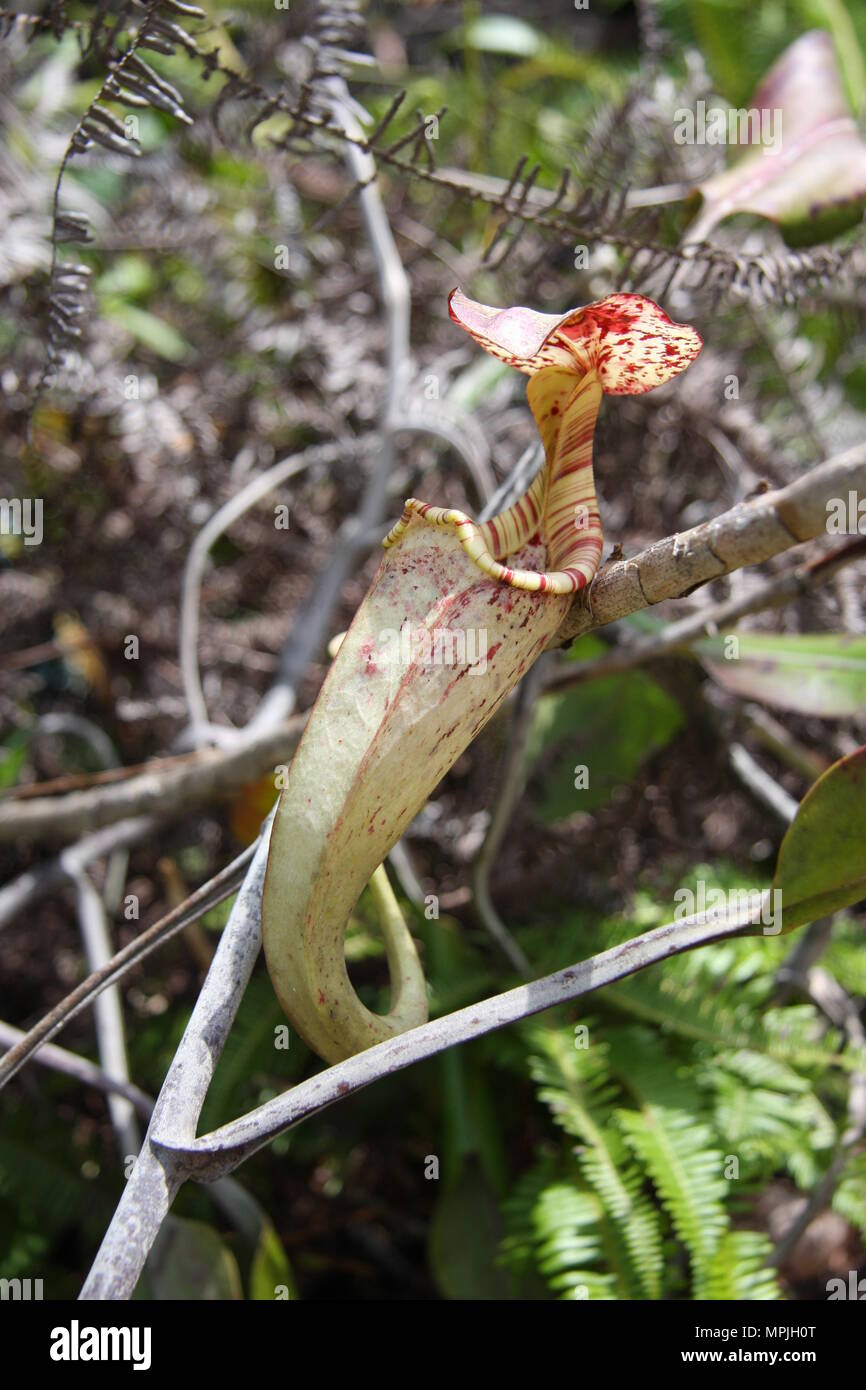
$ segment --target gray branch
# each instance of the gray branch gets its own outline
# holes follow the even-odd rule
[[[268,837],[264,836],[220,943],[214,962],[160,1094],[142,1151],[83,1289],[81,1299],[125,1299],[131,1297],[149,1251],[179,1188],[187,1178],[210,1181],[224,1177],[280,1133],[378,1080],[451,1048],[579,997],[688,950],[752,931],[766,907],[767,893],[758,908],[729,918],[708,912],[656,928],[585,961],[403,1033],[315,1075],[247,1115],[197,1139],[194,1132],[213,1073],[254,964],[260,946],[260,904]]]

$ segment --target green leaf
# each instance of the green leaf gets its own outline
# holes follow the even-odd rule
[[[769,1239],[762,1233],[744,1230],[726,1232],[708,1264],[704,1296],[711,1301],[771,1301],[781,1299],[782,1295],[773,1270],[767,1267],[772,1248]]]
[[[509,1273],[497,1264],[503,1228],[496,1197],[479,1164],[470,1158],[462,1167],[458,1176],[440,1196],[431,1223],[429,1252],[431,1268],[439,1288],[446,1298],[464,1301],[509,1299],[515,1295]]]
[[[544,819],[550,821],[605,805],[615,787],[629,783],[646,760],[669,743],[684,721],[679,707],[656,682],[639,672],[593,680],[566,693],[548,695],[537,702],[527,750],[527,761],[535,765],[543,787],[536,807]],[[589,786],[575,786],[577,766],[586,765]],[[585,644],[579,644],[582,658],[604,648],[600,642],[589,653]]]
[[[27,756],[30,740],[29,736],[25,731],[17,730],[5,737],[0,743],[0,789],[10,788],[16,785],[22,767]]]
[[[119,324],[139,342],[161,357],[170,361],[181,361],[191,353],[192,349],[186,341],[170,324],[151,313],[114,296],[107,296],[102,302],[101,310],[104,316]]]
[[[99,277],[98,290],[101,295],[126,299],[137,299],[145,297],[154,287],[155,277],[152,268],[144,258],[138,255],[128,254],[120,257]]]
[[[557,1124],[580,1141],[577,1161],[587,1185],[597,1194],[604,1217],[599,1229],[608,1263],[613,1264],[621,1298],[659,1298],[663,1273],[662,1237],[658,1214],[644,1193],[643,1175],[630,1156],[618,1127],[611,1124],[611,1104],[618,1094],[610,1076],[606,1043],[586,1050],[571,1046],[558,1030],[541,1027],[533,1032],[539,1054],[530,1060],[531,1077],[539,1086],[539,1099],[548,1105]]]
[[[864,746],[836,763],[821,776],[805,796],[782,842],[778,857],[773,887],[781,891],[783,930],[787,931],[851,905],[866,897],[866,750]]]
[[[250,1300],[271,1301],[277,1299],[295,1299],[297,1295],[292,1269],[281,1241],[267,1213],[258,1200],[237,1181],[232,1180],[223,1184],[219,1193],[218,1206],[239,1238],[234,1247],[239,1254],[243,1275],[247,1282]]]
[[[276,1288],[288,1289],[289,1300],[297,1297],[292,1271],[284,1248],[273,1226],[268,1220],[262,1223],[260,1238],[251,1265],[249,1281],[250,1299],[262,1301],[274,1301]]]
[[[467,25],[464,31],[464,42],[467,47],[481,51],[502,54],[515,57],[531,57],[536,55],[544,45],[543,37],[536,29],[521,19],[503,14],[490,14],[481,17]]]
[[[235,1258],[214,1229],[204,1222],[178,1218],[170,1215],[163,1225],[146,1267],[153,1299],[162,1300],[238,1300],[242,1298],[241,1278]]]
[[[768,123],[759,142],[757,131],[744,131],[746,111],[725,113],[728,124],[737,121],[736,134],[754,142],[734,147],[744,151],[727,170],[710,178],[697,189],[703,204],[688,232],[689,241],[703,240],[720,221],[735,213],[752,213],[775,222],[789,245],[810,245],[835,236],[860,221],[866,201],[866,148],[847,103],[832,39],[825,30],[812,30],[791,44],[767,73],[746,109]]]
[[[866,638],[829,633],[792,635],[749,633],[703,639],[694,644],[694,650],[704,658],[707,669],[718,683],[735,694],[764,701],[781,708],[826,718],[842,718],[861,714],[866,705]],[[725,660],[727,644],[735,639],[737,656]]]

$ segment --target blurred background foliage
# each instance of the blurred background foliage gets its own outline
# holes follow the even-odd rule
[[[11,659],[0,677],[0,786],[96,771],[86,743],[34,732],[47,711],[79,712],[105,730],[123,764],[169,751],[186,720],[175,652],[180,574],[192,537],[252,473],[315,441],[360,435],[375,427],[385,385],[385,338],[374,266],[338,149],[279,150],[279,113],[243,134],[253,110],[213,112],[222,77],[182,50],[147,61],[182,94],[192,125],[153,107],[138,112],[140,159],[101,148],[67,165],[61,205],[87,214],[94,239],[74,251],[91,284],[79,352],[61,362],[27,423],[46,350],[52,192],[72,128],[106,75],[98,52],[81,52],[95,6],[61,0],[20,10],[50,21],[35,33],[13,24],[0,47],[0,446],[4,493],[45,498],[45,542],[31,554],[15,536],[0,536],[0,638]],[[777,1271],[767,1259],[840,1148],[863,1046],[785,981],[793,941],[764,937],[705,949],[563,1009],[390,1078],[270,1144],[224,1191],[185,1188],[139,1291],[139,1297],[475,1298],[823,1298],[826,1280],[865,1263],[866,1163],[861,1145],[845,1155],[831,1203]],[[838,581],[751,621],[752,658],[732,691],[712,645],[545,696],[536,707],[526,753],[526,787],[493,881],[495,901],[539,975],[669,919],[678,886],[767,887],[784,827],[741,783],[727,753],[737,738],[797,801],[820,771],[864,741],[863,562]],[[376,122],[403,88],[406,113],[440,111],[436,164],[507,179],[521,153],[550,190],[564,168],[598,195],[698,182],[724,165],[724,150],[674,147],[663,112],[699,96],[743,106],[772,61],[809,28],[831,34],[850,107],[859,117],[866,101],[866,6],[834,0],[595,0],[586,13],[562,3],[415,3],[367,6],[368,67],[351,70],[352,91]],[[633,548],[720,512],[762,480],[781,483],[863,436],[865,299],[830,279],[794,301],[696,295],[690,307],[708,348],[680,388],[605,411],[597,437],[605,536]],[[557,309],[607,292],[625,265],[622,247],[593,240],[587,270],[576,269],[572,243],[531,227],[499,271],[480,260],[500,221],[485,205],[383,166],[379,180],[412,288],[413,400],[434,374],[443,418],[478,421],[501,479],[534,437],[519,380],[485,367],[446,322],[445,294],[459,280],[479,299]],[[102,1094],[32,1066],[7,1091],[0,1134],[0,1274],[42,1277],[51,1297],[75,1297],[125,1181]],[[349,458],[274,491],[292,510],[289,532],[276,531],[268,504],[245,515],[214,548],[204,592],[199,653],[213,720],[242,726],[253,714],[340,521],[356,508],[366,467]],[[442,905],[437,920],[406,904],[422,947],[436,1015],[514,982],[473,914],[468,869],[483,837],[510,731],[500,719],[459,762],[407,838],[424,886]],[[133,847],[128,880],[147,925],[251,839],[274,794],[269,778]],[[132,972],[123,986],[131,1076],[145,1093],[157,1095],[229,904]],[[208,1130],[261,1103],[316,1068],[301,1042],[274,1049],[281,1015],[262,964],[248,989],[203,1111]],[[25,1028],[85,973],[68,898],[61,892],[3,931],[2,1016]],[[187,26],[218,61],[269,91],[294,72],[315,4],[205,0],[206,19]],[[401,445],[392,510],[419,472],[428,496],[474,506],[471,486],[452,452],[421,438]],[[861,1009],[866,979],[861,909],[823,926],[821,966]],[[352,976],[371,1008],[387,1004],[374,909],[363,897],[346,942]],[[721,245],[777,249],[774,229],[747,215],[720,230]],[[652,208],[651,238],[673,248],[689,223],[684,198]],[[812,654],[819,633],[827,660],[798,702],[784,653]],[[375,552],[344,591],[334,631],[349,621],[377,563]],[[592,662],[622,639],[607,632],[580,642],[568,659]],[[64,1046],[96,1056],[86,1016],[63,1035]],[[39,861],[39,848],[2,849],[8,875]],[[661,628],[655,612],[623,625],[630,640]],[[300,690],[308,705],[326,668],[320,652]],[[575,791],[574,767],[591,763],[591,792]],[[140,635],[142,660],[122,659],[127,633]],[[118,945],[138,929],[117,914]],[[736,400],[722,396],[728,373],[741,383]],[[747,593],[749,575],[715,592]]]

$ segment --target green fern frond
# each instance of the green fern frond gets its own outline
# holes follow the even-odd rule
[[[792,1095],[810,1094],[810,1082],[796,1071],[790,1064],[778,1058],[744,1049],[735,1052],[718,1054],[713,1058],[714,1065],[747,1083],[751,1087],[761,1087]]]
[[[545,1190],[553,1184],[562,1166],[560,1153],[546,1154],[530,1169],[520,1177],[503,1203],[502,1210],[506,1231],[501,1247],[501,1261],[519,1274],[534,1266],[537,1233],[535,1219],[536,1208]]]
[[[866,997],[866,952],[863,948],[862,929],[852,924],[854,932],[859,934],[848,937],[844,925],[840,929],[842,939],[833,939],[821,962],[848,993],[861,997]]]
[[[523,1028],[518,1036],[527,1048],[530,1073],[555,1122],[577,1145],[545,1174],[536,1170],[524,1195],[521,1255],[561,1297],[773,1299],[781,1296],[764,1234],[730,1226],[750,1210],[756,1186],[785,1169],[803,1189],[818,1181],[844,1122],[850,1073],[865,1066],[862,1050],[851,1046],[812,1004],[776,1005],[778,971],[791,945],[774,938],[750,938],[693,952],[598,992],[599,1021],[590,1023],[591,1047],[576,1047],[568,1023]],[[866,1228],[866,1164],[852,1160],[833,1205],[862,1228]],[[604,924],[582,947],[584,954],[622,936],[626,923]],[[835,966],[854,970],[849,955],[836,951]],[[630,1021],[611,1027],[609,1008]]]
[[[582,1191],[570,1184],[560,1183],[546,1189],[540,1196],[534,1212],[536,1235],[536,1260],[539,1271],[554,1291],[565,1297],[617,1298],[615,1272],[605,1273],[591,1267],[603,1258],[603,1246],[599,1229],[604,1207],[592,1192]]]
[[[849,1158],[833,1197],[832,1204],[833,1208],[854,1226],[866,1241],[866,1153],[861,1152]]]
[[[576,1049],[559,1029],[535,1030],[534,1041],[539,1053],[530,1061],[531,1076],[540,1087],[539,1098],[549,1107],[557,1123],[582,1143],[576,1158],[588,1186],[601,1199],[602,1211],[613,1228],[607,1234],[608,1255],[616,1259],[620,1242],[629,1258],[620,1262],[620,1282],[637,1285],[630,1297],[660,1298],[663,1266],[661,1229],[658,1214],[643,1191],[643,1176],[627,1151],[620,1134],[609,1121],[618,1089],[610,1078],[605,1045],[600,1043],[588,1049]]]
[[[572,1158],[568,1158],[563,1176],[553,1177],[554,1166],[548,1161],[538,1165],[522,1178],[503,1208],[508,1233],[502,1244],[502,1261],[520,1274],[530,1267],[535,1268],[555,1294],[565,1300],[600,1299],[607,1301],[637,1296],[628,1255],[597,1194],[586,1186]]]
[[[0,1197],[6,1197],[30,1208],[38,1220],[40,1229],[56,1235],[68,1227],[82,1226],[88,1232],[99,1232],[111,1215],[112,1205],[110,1194],[101,1185],[87,1180],[62,1157],[41,1149],[34,1135],[28,1141],[0,1140]]]
[[[733,1054],[719,1054],[703,1065],[697,1079],[713,1096],[712,1121],[725,1148],[739,1160],[741,1180],[752,1181],[770,1176],[778,1170],[786,1167],[800,1187],[812,1186],[822,1170],[820,1154],[836,1142],[836,1128],[823,1104],[810,1088],[809,1082],[780,1060],[745,1051]]]
[[[794,1066],[819,1073],[831,1066],[853,1070],[857,1059],[839,1051],[839,1034],[826,1030],[818,1011],[808,1004],[760,1013],[730,985],[715,995],[697,982],[687,982],[672,971],[664,974],[653,968],[612,989],[604,990],[603,1000],[624,1013],[690,1042],[704,1043],[715,1050],[760,1052]]]
[[[706,1297],[704,1290],[711,1257],[727,1225],[724,1208],[725,1184],[719,1175],[723,1160],[722,1153],[711,1148],[712,1133],[708,1126],[696,1125],[687,1113],[656,1106],[646,1106],[642,1112],[621,1111],[618,1117],[629,1143],[651,1176],[659,1197],[671,1218],[676,1233],[690,1254],[696,1298]]]
[[[722,1175],[724,1156],[715,1146],[712,1127],[700,1121],[704,1101],[697,1086],[681,1072],[673,1071],[653,1053],[653,1036],[644,1029],[618,1030],[612,1037],[612,1051],[618,1058],[618,1072],[627,1074],[627,1088],[636,1100],[639,1109],[620,1108],[615,1115],[626,1141],[651,1178],[659,1198],[691,1260],[695,1297],[705,1297],[704,1289],[713,1254],[729,1222],[723,1205],[728,1191]]]
[[[737,1230],[727,1232],[721,1239],[707,1266],[703,1297],[708,1300],[741,1301],[768,1301],[782,1299],[782,1294],[774,1272],[766,1266],[772,1247],[768,1239],[761,1233]]]

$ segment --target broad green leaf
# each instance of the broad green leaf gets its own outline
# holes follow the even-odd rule
[[[738,695],[759,700],[785,709],[827,718],[841,718],[861,714],[866,710],[866,638],[829,633],[793,635],[747,633],[703,639],[693,645],[715,680],[726,689]]]
[[[257,1198],[238,1182],[232,1181],[222,1185],[219,1197],[219,1206],[239,1238],[234,1248],[239,1252],[251,1299],[261,1301],[295,1299],[297,1295],[292,1270],[283,1245],[269,1217]],[[256,993],[254,980],[243,1001],[243,1007],[249,1003],[250,993]],[[249,1068],[252,1059],[247,1051],[245,1057]]]
[[[252,1300],[273,1301],[277,1291],[287,1291],[290,1300],[297,1297],[292,1271],[284,1248],[273,1226],[268,1220],[262,1223],[259,1241],[252,1261],[249,1280],[249,1295]]]
[[[239,1300],[243,1298],[240,1274],[235,1257],[212,1227],[204,1222],[179,1218],[169,1214],[163,1225],[146,1267],[152,1298],[159,1300]]]
[[[836,763],[823,774],[806,794],[782,842],[778,857],[773,887],[781,892],[783,929],[787,931],[851,905],[866,897],[866,750],[864,746]]]
[[[687,234],[689,241],[703,240],[720,221],[735,213],[752,213],[775,222],[789,245],[810,245],[833,237],[860,221],[866,202],[866,148],[847,103],[832,38],[825,30],[812,30],[795,41],[772,66],[745,110],[725,112],[729,143],[733,123],[736,157],[730,168],[708,179],[696,190],[703,203]],[[754,123],[747,130],[746,120],[764,120],[763,136]]]
[[[535,806],[544,819],[551,821],[604,805],[617,785],[628,785],[646,759],[668,744],[684,721],[677,703],[654,680],[639,672],[596,679],[565,693],[545,696],[536,703],[526,760],[536,766],[542,792]],[[584,641],[576,646],[581,658],[606,650],[595,638],[591,647]],[[588,786],[575,786],[581,779],[575,769],[585,766]]]
[[[164,320],[151,313],[112,295],[102,301],[101,310],[104,316],[119,324],[138,341],[161,357],[171,361],[182,361],[191,351],[191,347],[177,331]]]
[[[504,1230],[496,1198],[479,1165],[470,1158],[464,1164],[456,1180],[447,1186],[440,1196],[431,1221],[429,1250],[431,1269],[442,1294],[447,1298],[464,1301],[501,1300],[515,1297],[510,1275],[497,1263]]]

